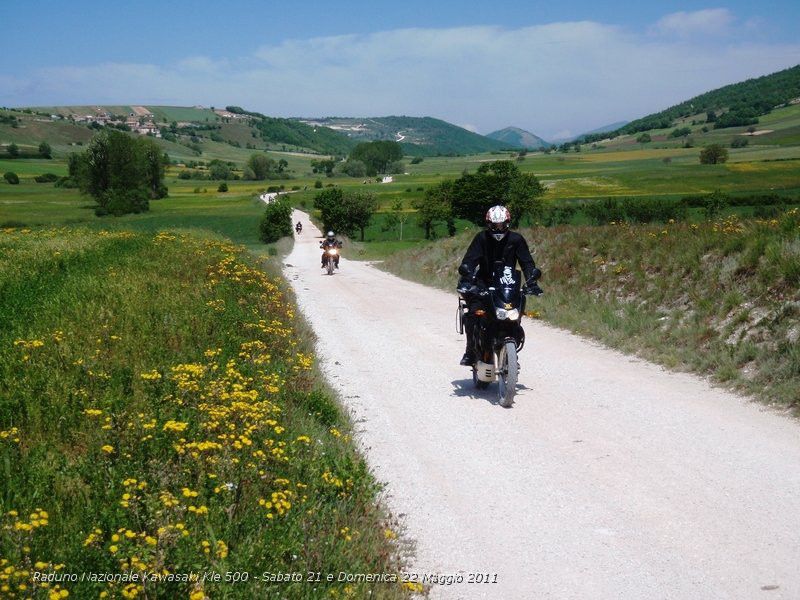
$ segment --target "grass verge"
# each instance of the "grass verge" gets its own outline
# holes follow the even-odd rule
[[[232,598],[403,597],[409,592],[399,583],[339,580],[338,573],[397,573],[400,566],[397,533],[375,501],[380,490],[350,441],[346,417],[316,379],[312,351],[281,281],[255,267],[242,248],[205,234],[172,232],[142,233],[62,229],[0,231],[0,559],[2,597],[65,597]],[[130,574],[128,580],[106,582],[89,580],[88,573]],[[301,573],[300,582],[263,577],[265,573]],[[35,573],[48,574],[62,581],[39,581]],[[318,572],[323,580],[307,582],[307,574]]]
[[[701,224],[566,226],[521,230],[534,249],[534,257],[545,273],[542,284],[547,294],[529,305],[546,321],[672,368],[696,372],[768,402],[800,410],[800,210],[793,208],[779,218],[767,220],[743,220],[734,216]],[[452,291],[458,278],[456,269],[471,238],[472,233],[425,244],[387,256],[381,266],[399,276]]]

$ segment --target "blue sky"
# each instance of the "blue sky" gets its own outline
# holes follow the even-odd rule
[[[548,138],[574,134],[615,121],[640,117],[712,88],[800,64],[800,3],[787,1],[703,3],[691,2],[552,2],[494,1],[475,6],[453,1],[354,2],[156,1],[126,2],[4,0],[0,32],[0,106],[109,103],[235,105],[277,116],[380,116],[390,114],[439,117],[484,133],[513,124]]]

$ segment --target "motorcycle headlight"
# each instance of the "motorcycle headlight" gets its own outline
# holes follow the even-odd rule
[[[336,255],[337,254],[337,250],[335,249],[331,249],[327,252],[332,255]]]
[[[514,309],[508,310],[500,308],[496,308],[496,316],[498,320],[519,320],[519,309]]]

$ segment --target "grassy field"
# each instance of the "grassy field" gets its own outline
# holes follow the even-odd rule
[[[279,277],[267,274],[238,247],[216,236],[174,232],[146,233],[62,228],[0,231],[0,465],[0,583],[4,598],[86,597],[231,598],[403,597],[408,591],[399,584],[274,582],[253,580],[265,572],[396,572],[400,566],[396,527],[375,505],[376,485],[350,442],[347,420],[316,378],[311,344]],[[33,573],[130,572],[139,573],[139,582],[35,582]],[[249,582],[169,581],[167,576],[207,572],[250,572]],[[140,579],[145,572],[165,577],[162,581]]]

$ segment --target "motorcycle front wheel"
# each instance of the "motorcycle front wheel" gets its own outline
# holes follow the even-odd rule
[[[498,352],[497,361],[499,390],[499,401],[500,405],[506,408],[510,408],[513,404],[518,376],[519,367],[516,349],[516,343],[512,340],[507,340]]]
[[[333,275],[335,267],[334,260],[330,257],[327,261],[327,274],[329,275]]]

